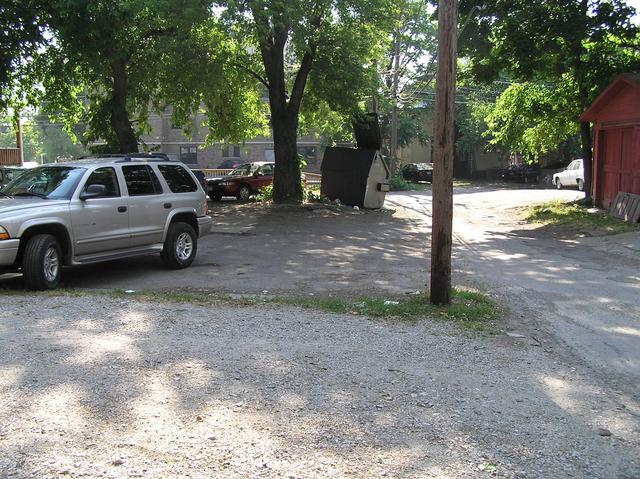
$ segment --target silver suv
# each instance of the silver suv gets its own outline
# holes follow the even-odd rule
[[[128,155],[103,155],[71,162],[41,166],[27,171],[0,190],[0,273],[21,270],[26,288],[38,290],[55,288],[60,281],[62,265],[80,265],[155,253],[159,253],[166,266],[173,269],[187,268],[195,259],[198,238],[210,232],[212,220],[207,214],[206,195],[191,171],[178,161],[172,161],[162,154],[132,154]]]

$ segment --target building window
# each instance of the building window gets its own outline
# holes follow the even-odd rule
[[[180,148],[180,161],[186,164],[198,164],[197,157],[197,147],[193,146],[184,146]]]
[[[222,154],[223,158],[240,158],[240,146],[238,145],[226,145],[222,150]]]

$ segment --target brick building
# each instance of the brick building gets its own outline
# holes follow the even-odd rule
[[[206,128],[201,126],[205,118],[203,114],[199,114],[194,120],[194,130],[191,138],[187,137],[179,127],[175,127],[172,123],[170,109],[162,114],[151,114],[149,120],[152,131],[141,138],[141,149],[164,152],[179,159],[192,167],[207,168],[217,168],[224,160],[233,160],[239,163],[255,161],[274,161],[273,139],[269,137],[258,137],[248,140],[241,144],[215,144],[211,146],[205,147]],[[308,164],[305,170],[312,172],[319,172],[322,154],[319,140],[312,135],[306,135],[298,139],[298,150],[307,160]]]

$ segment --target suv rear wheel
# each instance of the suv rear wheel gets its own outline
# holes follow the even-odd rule
[[[41,290],[52,289],[56,287],[60,281],[62,265],[62,255],[60,246],[57,240],[53,235],[47,234],[38,234],[29,239],[27,244],[23,253],[22,266],[23,280],[26,287],[33,290]]]
[[[197,250],[197,236],[193,227],[187,223],[179,222],[171,224],[168,230],[161,256],[164,263],[168,268],[175,269],[181,269],[189,266],[195,258]]]

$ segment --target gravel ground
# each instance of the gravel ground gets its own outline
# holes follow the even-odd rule
[[[0,311],[0,477],[202,477],[297,477],[565,477],[640,478],[640,411],[638,400],[604,388],[590,380],[589,371],[571,367],[533,339],[504,336],[471,336],[451,326],[426,320],[415,323],[370,321],[366,318],[272,307],[194,307],[188,304],[148,303],[97,296],[3,296]]]

